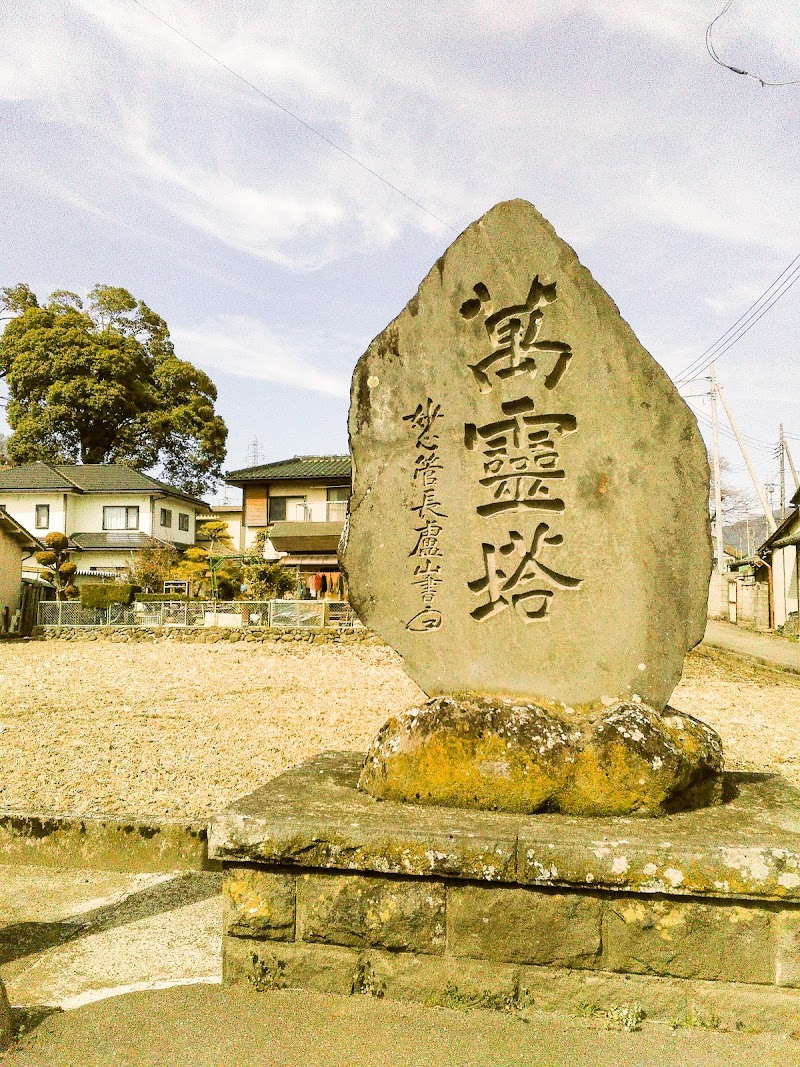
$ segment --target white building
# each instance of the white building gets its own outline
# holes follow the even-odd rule
[[[791,510],[783,522],[758,550],[758,555],[771,567],[771,595],[773,624],[776,628],[785,626],[792,616],[796,617],[800,606],[800,491],[799,489],[791,501]],[[795,633],[798,624],[795,620]]]
[[[127,466],[119,464],[66,465],[38,462],[0,470],[0,503],[14,519],[41,541],[51,532],[61,532],[69,538],[72,560],[78,567],[77,578],[122,576],[136,553],[144,549],[171,544],[183,548],[195,544],[195,525],[198,514],[208,510],[204,502],[178,489]],[[26,564],[26,572],[35,575],[41,567]]]

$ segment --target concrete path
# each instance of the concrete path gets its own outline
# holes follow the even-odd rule
[[[725,622],[709,619],[704,639],[704,644],[750,657],[767,665],[800,674],[800,642],[796,642],[769,634],[755,633]]]
[[[7,1058],[8,1067],[111,1067],[360,1067],[546,1067],[689,1067],[799,1067],[800,1040],[791,1037],[668,1028],[645,1023],[641,1032],[611,1032],[592,1021],[531,1013],[525,1018],[478,1010],[462,1012],[356,996],[349,998],[289,991],[258,993],[245,988],[190,986],[112,998],[45,1019]]]
[[[0,971],[13,1007],[51,1006],[69,1008],[107,996],[108,992],[157,987],[178,982],[221,982],[221,874],[198,872],[171,874],[126,874],[94,870],[0,865]]]

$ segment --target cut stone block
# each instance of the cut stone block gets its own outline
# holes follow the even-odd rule
[[[772,914],[768,909],[731,903],[722,906],[692,901],[660,900],[626,897],[606,905],[604,928],[604,959],[606,968],[614,971],[653,974],[679,978],[689,978],[749,983],[773,983],[775,970]]]
[[[509,964],[408,954],[368,951],[363,958],[365,979],[373,993],[393,999],[420,1001],[427,1004],[459,1008],[478,1007],[504,1009],[514,1006],[518,1000],[518,968]]]
[[[797,1029],[800,998],[794,991],[767,986],[715,981],[676,979],[645,975],[618,974],[601,971],[559,969],[539,967],[521,967],[520,1000],[528,1003],[534,1011],[547,1011],[601,1017],[610,1010],[636,1005],[643,1009],[648,1020],[679,1026],[710,1026],[731,1031],[788,1033]]]
[[[519,888],[464,886],[449,886],[447,906],[448,918],[448,953],[457,956],[530,964],[553,965],[584,968],[599,967],[602,944],[602,900],[585,893],[563,893]]]
[[[298,878],[298,938],[304,941],[319,942],[356,947],[368,946],[423,953],[442,953],[445,945],[445,889],[441,883],[411,879],[380,879],[360,875],[304,874]]]
[[[228,984],[249,983],[259,990],[266,992],[277,989],[310,989],[318,992],[350,995],[358,981],[359,971],[359,954],[353,950],[319,945],[288,944],[231,937],[225,937],[223,943],[223,981]]]
[[[296,876],[250,867],[236,867],[227,873],[223,883],[223,928],[226,933],[236,936],[292,941],[295,935],[295,916]]]
[[[776,919],[777,940],[776,963],[776,973],[775,980],[777,985],[792,988],[800,988],[800,908],[784,909]]]

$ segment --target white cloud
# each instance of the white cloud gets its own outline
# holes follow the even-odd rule
[[[734,285],[724,293],[706,297],[705,303],[718,317],[728,319],[735,313],[743,313],[761,294],[764,290],[753,286],[743,285]]]
[[[331,341],[309,332],[289,329],[280,330],[251,317],[223,315],[198,327],[172,329],[172,336],[179,356],[201,365],[207,369],[246,378],[266,381],[343,398],[349,396],[349,376],[321,370],[316,364],[331,357],[332,348],[339,356],[346,343],[341,339]],[[353,353],[353,363],[363,347],[355,343],[347,348]]]
[[[691,174],[683,177],[651,176],[634,202],[643,216],[660,218],[678,230],[714,238],[736,245],[760,246],[784,254],[794,252],[800,244],[800,215],[788,216],[784,204],[795,202],[800,198],[800,183],[795,176],[782,176],[777,168],[772,181],[753,182],[752,172],[716,165],[707,168],[698,162]],[[776,185],[782,189],[782,197],[775,197]]]

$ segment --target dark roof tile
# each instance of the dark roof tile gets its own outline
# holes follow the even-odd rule
[[[202,500],[124,464],[52,464],[38,462],[0,470],[0,490],[76,490],[89,493],[100,492],[155,492],[166,493],[203,507],[207,506]]]
[[[325,456],[296,456],[289,459],[231,471],[226,474],[226,481],[235,484],[242,482],[281,480],[302,480],[334,478],[339,479],[349,479],[351,475],[351,460],[349,455],[329,455]]]

